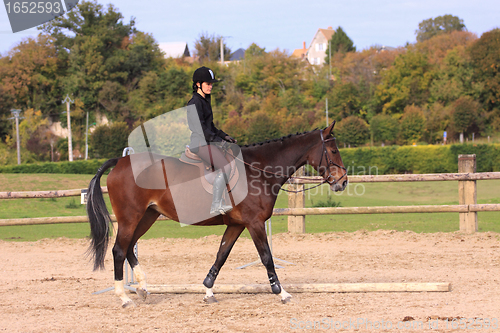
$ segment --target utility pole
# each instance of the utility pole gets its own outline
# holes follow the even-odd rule
[[[325,110],[326,116],[326,127],[330,126],[329,125],[328,112],[328,100],[326,97],[326,106]]]
[[[224,49],[223,42],[223,38],[221,35],[220,44],[221,60],[221,65],[225,64],[224,63]]]
[[[74,100],[71,100],[68,93],[66,97],[66,98],[61,102],[66,103],[67,111],[67,117],[68,137],[68,144],[69,162],[73,161],[73,157],[72,140],[71,124],[70,115],[70,103],[74,103]]]
[[[17,162],[19,166],[21,164],[20,149],[20,145],[19,126],[19,115],[21,111],[20,109],[12,109],[11,112],[14,116],[15,117],[16,129],[16,133],[17,151]]]
[[[85,146],[85,160],[89,159],[88,158],[88,127],[89,117],[89,113],[87,110],[86,117],[86,129]]]

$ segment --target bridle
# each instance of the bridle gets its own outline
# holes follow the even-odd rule
[[[326,143],[335,140],[335,136],[329,139],[324,140],[323,130],[320,130],[320,135],[322,142],[322,154],[318,165],[320,168],[324,157],[327,163],[327,170],[332,165],[344,171],[344,174],[340,178],[336,180],[334,176],[330,172],[326,178],[324,177],[325,171],[321,172],[320,175],[324,180],[317,185],[301,190],[294,191],[281,188],[282,191],[289,192],[297,193],[307,191],[327,183],[332,186],[340,182],[343,178],[347,176],[347,169],[334,162],[331,158],[326,147]],[[276,173],[262,169],[244,161],[235,156],[227,151],[226,152],[234,158],[242,162],[246,165],[253,169],[269,174],[279,177],[285,178],[289,178],[288,183],[292,177],[282,174]],[[295,179],[299,179],[308,180],[308,178],[300,177],[293,177]],[[338,148],[332,153],[335,154],[338,152]],[[330,180],[331,177],[334,180]]]
[[[323,134],[323,130],[320,130],[320,134],[322,142],[322,146],[323,152],[319,163],[319,167],[321,167],[321,164],[323,160],[324,157],[327,163],[327,170],[332,165],[337,167],[338,168],[343,170],[344,172],[343,174],[339,179],[335,180],[335,178],[330,172],[326,178],[324,177],[325,171],[324,169],[320,174],[324,179],[323,183],[321,184],[327,183],[331,186],[336,184],[342,180],[347,174],[347,170],[345,167],[341,166],[334,162],[333,161],[330,157],[328,150],[326,148],[326,143],[335,140],[335,137],[330,138],[325,140]],[[337,149],[332,153],[335,154],[338,152],[338,149]],[[330,177],[333,177],[333,181],[329,181]]]

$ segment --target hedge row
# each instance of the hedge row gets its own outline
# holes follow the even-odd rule
[[[388,147],[352,148],[341,149],[340,151],[345,167],[348,168],[349,174],[372,175],[413,173],[417,174],[428,173],[454,173],[458,171],[458,154],[476,154],[477,172],[485,172],[500,171],[500,144],[464,144],[462,145],[441,145]],[[95,174],[100,166],[104,163],[105,159],[68,162],[26,164],[18,165],[0,166],[0,173],[50,173],[73,174]]]
[[[0,173],[24,173],[28,174],[39,173],[66,174],[95,174],[100,166],[107,160],[105,159],[95,159],[91,160],[79,160],[71,162],[48,162],[28,164],[14,165],[0,166]]]
[[[449,145],[405,146],[399,147],[395,146],[385,147],[353,148],[341,149],[340,151],[345,167],[349,169],[349,174],[364,175],[400,174],[411,173],[417,174],[432,173],[454,173],[458,172],[458,155],[465,154],[476,154],[476,158],[477,172],[485,172],[500,171],[500,145],[496,144],[464,144],[460,145]]]

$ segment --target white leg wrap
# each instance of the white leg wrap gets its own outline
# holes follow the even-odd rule
[[[125,293],[124,284],[123,280],[119,280],[121,281],[115,281],[115,293],[122,301],[122,306],[124,306],[124,308],[127,304],[132,303],[132,301]]]
[[[283,286],[281,286],[281,293],[279,295],[281,296],[281,300],[283,301],[292,297],[290,294],[283,289]]]
[[[214,295],[212,289],[213,288],[206,288],[206,293],[205,298],[214,297]]]
[[[134,276],[137,281],[139,285],[139,288],[146,290],[146,275],[138,263],[133,269]]]

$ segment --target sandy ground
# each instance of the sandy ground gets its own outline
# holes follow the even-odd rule
[[[422,234],[389,231],[359,232],[353,233],[336,233],[309,235],[278,234],[273,237],[274,256],[295,263],[277,271],[282,283],[423,282],[452,282],[452,292],[377,293],[296,293],[291,304],[282,304],[274,294],[217,294],[219,303],[210,305],[203,303],[201,294],[153,294],[144,302],[131,293],[137,307],[122,309],[118,298],[111,292],[95,295],[91,293],[113,285],[111,249],[106,257],[106,271],[94,272],[84,255],[88,244],[87,240],[62,239],[33,242],[0,242],[0,332],[259,332],[314,331],[334,331],[339,329],[362,332],[408,331],[429,332],[472,331],[500,331],[500,235],[495,233],[461,234]],[[160,239],[139,241],[139,258],[150,284],[182,284],[201,283],[215,259],[220,237],[210,236],[199,239]],[[240,270],[235,268],[258,258],[251,240],[239,239],[215,283],[255,284],[267,282],[267,276],[262,264]],[[485,330],[487,321],[479,318],[488,318],[496,329]]]

